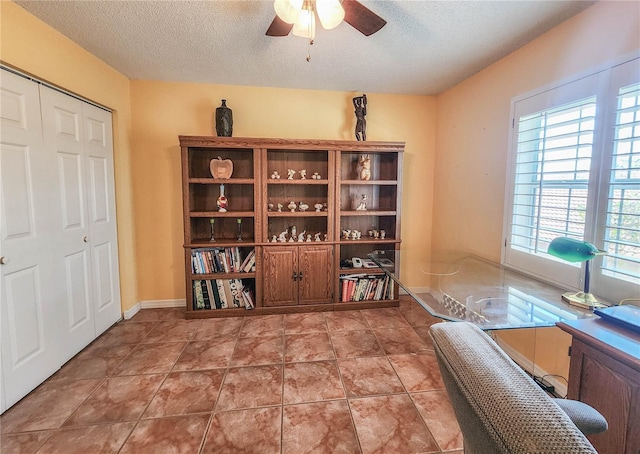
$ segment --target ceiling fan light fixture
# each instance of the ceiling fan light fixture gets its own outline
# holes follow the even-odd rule
[[[315,32],[316,26],[315,15],[313,9],[303,8],[300,12],[298,18],[294,24],[292,31],[293,35],[306,38],[311,40],[315,39]]]
[[[278,17],[283,21],[290,24],[294,24],[297,20],[302,10],[304,0],[274,0],[274,9]]]
[[[328,30],[335,28],[344,20],[345,15],[345,11],[339,0],[316,0],[316,10],[320,21],[323,27]]]

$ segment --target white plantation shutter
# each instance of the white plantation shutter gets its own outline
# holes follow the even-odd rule
[[[613,143],[612,164],[609,185],[605,226],[604,245],[607,254],[603,259],[602,269],[604,274],[640,284],[640,83],[619,89],[616,115],[615,136]]]
[[[591,261],[592,292],[612,302],[625,298],[640,297],[640,58],[618,66],[572,82],[513,101],[513,123],[508,181],[509,185],[505,208],[505,238],[503,258],[504,264],[566,286],[582,289],[584,264],[571,264],[545,254],[550,241],[560,235],[591,242],[608,254]]]
[[[521,117],[518,122],[513,217],[510,242],[512,247],[533,254],[545,253],[551,240],[558,236],[584,237],[588,190],[594,134],[596,108],[595,95],[572,103]]]

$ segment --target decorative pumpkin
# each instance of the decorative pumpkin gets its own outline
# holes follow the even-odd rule
[[[233,171],[233,162],[229,159],[223,160],[219,155],[217,159],[212,159],[210,163],[210,171],[214,179],[230,179]]]

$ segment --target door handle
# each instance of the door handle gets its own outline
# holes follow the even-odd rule
[[[83,242],[86,243],[88,242],[88,237],[86,236],[83,237]]]
[[[5,259],[7,258],[3,256],[1,257],[0,258],[0,265],[4,265],[7,264],[8,260],[9,259]]]

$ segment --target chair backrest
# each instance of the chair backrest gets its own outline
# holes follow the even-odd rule
[[[527,453],[548,454],[596,453],[595,449],[564,412],[553,401],[521,368],[510,359],[490,337],[473,324],[466,322],[452,322],[433,325],[430,332],[442,377],[464,438],[465,454],[523,454]]]

